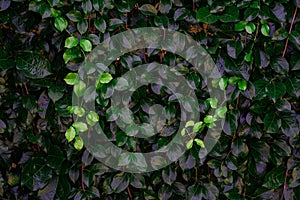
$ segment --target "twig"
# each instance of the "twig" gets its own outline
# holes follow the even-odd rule
[[[84,175],[84,164],[82,164],[81,171],[81,187],[84,192],[85,190],[83,177]]]
[[[128,186],[127,189],[130,200],[132,200],[132,195],[130,190]]]
[[[296,5],[295,11],[294,9],[294,13],[291,24],[290,23],[289,35],[291,33],[294,22],[297,14],[298,7]],[[287,37],[285,44],[284,50],[282,54],[282,57],[284,57],[287,49],[289,39]]]
[[[282,195],[280,200],[283,200],[284,198],[284,194],[286,190],[287,183],[287,179],[289,175],[289,169],[286,169],[285,176],[284,185]]]

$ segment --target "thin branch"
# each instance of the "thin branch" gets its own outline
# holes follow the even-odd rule
[[[81,171],[81,187],[84,192],[85,190],[83,177],[84,175],[84,164],[82,164]]]
[[[282,195],[280,200],[283,200],[284,198],[284,194],[286,190],[287,182],[287,180],[289,176],[289,171],[290,170],[286,169],[285,176],[284,185]]]
[[[294,11],[294,13],[291,24],[290,23],[289,35],[291,33],[294,22],[297,14],[298,7],[296,7]],[[287,37],[285,44],[284,50],[282,54],[282,57],[284,57],[287,49],[289,39]]]

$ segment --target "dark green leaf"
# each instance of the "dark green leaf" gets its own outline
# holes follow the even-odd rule
[[[204,8],[200,8],[197,12],[197,17],[198,21],[203,22],[208,24],[212,24],[216,22],[218,19],[219,18],[215,15],[211,14],[209,8],[205,7]]]
[[[264,181],[263,186],[268,188],[271,189],[276,189],[282,185],[283,185],[285,178],[285,168],[281,166],[275,168],[269,172],[267,174]]]
[[[21,71],[26,77],[34,79],[44,78],[45,77],[51,75],[50,68],[50,62],[44,57],[37,53],[31,52],[25,53],[25,52],[17,56],[16,65],[17,69]]]
[[[237,7],[235,6],[229,6],[231,7],[226,7],[225,10],[224,14],[221,14],[223,15],[219,17],[220,21],[225,22],[223,23],[233,22],[237,21],[239,16],[239,11]]]
[[[264,118],[264,125],[266,129],[267,132],[270,133],[278,133],[280,125],[280,120],[279,120],[277,115],[274,113],[267,113],[265,117]]]

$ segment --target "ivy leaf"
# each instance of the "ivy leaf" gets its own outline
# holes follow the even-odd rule
[[[66,131],[65,136],[68,141],[69,142],[70,142],[74,139],[76,135],[76,131],[75,128],[73,128],[72,126]]]
[[[76,10],[73,10],[66,14],[66,15],[70,20],[74,22],[78,22],[82,19],[82,15],[80,11]]]
[[[280,74],[287,74],[289,70],[289,64],[285,58],[280,57],[276,59],[271,63],[271,66],[275,72],[279,73]]]
[[[241,52],[242,52],[243,48],[243,46],[242,41],[231,41],[227,43],[227,51],[229,56],[235,59],[236,59]]]
[[[87,122],[90,126],[94,126],[99,120],[99,117],[97,113],[93,111],[91,111],[87,114],[86,118]]]
[[[101,33],[105,33],[106,28],[107,26],[105,20],[102,18],[99,19],[94,21],[95,26]]]
[[[75,85],[74,86],[74,93],[75,93],[77,97],[79,97],[83,96],[86,88],[86,84],[82,81],[81,80]]]
[[[267,132],[270,133],[277,133],[279,131],[280,123],[280,119],[279,121],[278,116],[274,113],[267,113],[264,118],[264,125],[265,127]]]
[[[85,39],[81,39],[80,41],[80,45],[83,50],[87,52],[90,52],[92,49],[92,44],[89,40]]]
[[[205,7],[204,8],[200,8],[197,12],[196,16],[199,22],[203,22],[208,24],[212,24],[216,22],[217,22],[218,18],[215,14],[214,16],[212,13],[211,14],[209,8]]]
[[[77,24],[77,29],[82,36],[85,32],[86,32],[88,28],[88,24],[87,20],[83,18],[83,19],[80,20]]]
[[[70,37],[68,37],[65,41],[65,47],[67,48],[71,48],[77,46],[79,42],[78,39],[72,36]]]
[[[238,82],[238,88],[243,91],[245,91],[247,88],[247,81],[243,79],[239,81]]]
[[[282,131],[286,136],[291,137],[295,137],[298,133],[299,135],[300,125],[295,115],[290,113],[285,114],[281,115],[280,120],[281,118],[281,127]]]
[[[263,35],[268,37],[270,34],[270,29],[268,25],[267,24],[263,24],[261,28],[261,31]]]
[[[220,20],[221,21],[225,23],[232,22],[233,22],[237,21],[239,16],[239,11],[237,7],[235,6],[229,6],[231,7],[226,7],[225,10],[224,14],[221,14],[223,15],[219,18]]]
[[[54,26],[60,31],[62,31],[67,28],[68,24],[67,20],[62,17],[59,17],[55,19],[55,21]]]
[[[246,24],[245,29],[247,33],[252,34],[256,29],[255,24],[251,22],[250,22]]]
[[[241,21],[236,24],[235,25],[234,30],[237,31],[243,31],[244,30],[247,23],[246,21]]]
[[[78,121],[79,122],[75,122],[71,125],[74,127],[77,133],[78,132],[84,132],[88,130],[88,128],[86,124],[86,123]]]
[[[51,169],[46,164],[42,158],[34,158],[32,159],[26,163],[22,171],[22,175],[21,179],[22,185],[24,185],[33,191],[36,191],[45,187],[52,176]]]
[[[24,53],[26,52],[19,54],[16,59],[16,65],[17,69],[21,71],[25,76],[29,78],[36,79],[44,78],[47,76],[51,75],[50,68],[51,68],[50,63],[46,58],[37,53],[32,52]]]
[[[269,172],[267,174],[264,180],[263,186],[268,188],[271,189],[276,189],[283,185],[284,183],[285,177],[285,173],[286,169],[282,166],[280,166],[275,168]]]
[[[54,85],[50,87],[48,91],[48,95],[50,98],[54,103],[63,97],[64,93],[64,87],[61,85]]]
[[[222,106],[224,107],[217,108],[215,112],[216,115],[221,118],[225,118],[225,116],[227,111],[227,107],[226,106]]]
[[[275,100],[282,96],[286,93],[286,87],[283,83],[279,82],[271,82],[273,83],[269,83],[266,88],[266,93],[268,97],[269,95],[269,97],[274,99]]]
[[[79,152],[83,147],[83,140],[79,137],[75,137],[75,140],[74,144],[75,150],[76,148]]]
[[[64,81],[69,85],[74,85],[78,83],[79,81],[78,77],[78,73],[68,73],[66,77],[65,76]]]
[[[299,98],[300,96],[300,80],[295,78],[291,78],[293,79],[287,79],[287,81],[285,83],[288,94],[294,97]]]
[[[157,12],[157,10],[153,5],[149,4],[145,4],[143,5],[138,9],[145,15],[157,15],[158,10]]]
[[[103,84],[106,84],[110,82],[113,78],[111,75],[111,74],[105,72],[104,74],[103,72],[99,78],[99,82]]]

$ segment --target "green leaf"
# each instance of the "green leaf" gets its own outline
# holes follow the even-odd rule
[[[247,88],[247,81],[243,79],[239,81],[238,82],[238,88],[243,91],[245,91]]]
[[[267,96],[276,100],[277,99],[280,97],[282,97],[286,92],[286,87],[283,83],[279,82],[271,82],[273,83],[269,83],[266,88],[266,92]]]
[[[226,7],[225,10],[224,14],[221,15],[219,19],[221,19],[219,20],[225,23],[238,21],[239,13],[239,11],[237,7],[235,6],[229,6],[231,7]]]
[[[265,128],[268,133],[278,133],[279,129],[280,121],[278,118],[278,116],[274,113],[267,113],[264,118],[264,124]]]
[[[300,125],[295,115],[290,113],[286,113],[288,114],[283,114],[280,116],[281,122],[281,127],[282,131],[286,136],[291,137],[295,137],[298,133],[299,135]]]
[[[244,56],[244,60],[248,62],[251,62],[252,60],[252,50],[250,50],[249,53]]]
[[[78,73],[68,73],[64,79],[65,82],[69,85],[74,85],[78,83],[79,81],[78,77]]]
[[[186,147],[188,150],[192,148],[193,146],[193,139],[192,139],[188,141],[186,145]]]
[[[244,30],[247,23],[246,21],[241,21],[236,24],[235,25],[234,30],[237,31],[243,31]]]
[[[51,168],[48,167],[42,158],[33,158],[24,165],[22,172],[21,183],[31,190],[36,191],[45,187],[50,179],[52,178],[52,175]]]
[[[87,123],[82,122],[78,121],[80,122],[75,122],[71,125],[75,128],[76,132],[84,132],[88,130],[88,128],[86,124]]]
[[[64,155],[60,148],[57,146],[51,146],[48,152],[48,154],[46,158],[46,161],[47,165],[54,169],[60,169],[60,168],[62,164],[65,159]]]
[[[68,141],[69,142],[70,142],[75,138],[76,134],[76,131],[72,126],[66,131],[65,136]]]
[[[157,12],[157,10],[153,5],[149,4],[145,4],[143,5],[138,9],[145,15],[157,15],[158,10]]]
[[[274,59],[274,60],[271,64],[271,66],[275,72],[279,73],[280,74],[287,74],[289,70],[289,64],[285,58],[280,57],[276,59]]]
[[[266,91],[266,87],[268,84],[268,82],[264,80],[258,80],[253,83],[253,84],[255,88],[255,100],[259,100],[263,99],[266,95],[267,94]]]
[[[93,126],[99,121],[99,117],[97,113],[93,111],[91,111],[87,114],[86,119],[88,124],[92,126]]]
[[[271,189],[276,189],[283,185],[284,183],[285,177],[285,173],[286,169],[282,166],[280,166],[275,168],[269,172],[267,174],[264,180],[263,186],[268,188]]]
[[[208,101],[212,109],[213,108],[217,108],[218,100],[217,98],[209,98],[205,101]]]
[[[247,33],[252,34],[256,29],[255,24],[251,22],[250,22],[246,24],[245,29]]]
[[[185,128],[189,127],[194,126],[195,122],[194,124],[194,121],[190,121],[186,122]]]
[[[172,0],[160,0],[159,7],[159,11],[164,14],[168,14],[172,7]]]
[[[54,24],[56,28],[60,31],[62,31],[67,28],[68,24],[67,20],[62,17],[59,17],[55,19],[55,23]]]
[[[190,11],[184,8],[180,8],[176,10],[174,14],[174,21],[179,21],[185,19],[190,13]]]
[[[204,126],[203,122],[200,121],[200,122],[195,123],[193,128],[193,132],[195,133],[201,131],[202,130]]]
[[[215,112],[215,115],[221,118],[225,118],[226,113],[227,111],[227,107],[226,106],[222,106],[224,107],[217,108]]]
[[[217,119],[213,116],[209,115],[205,117],[204,120],[205,123],[208,124],[215,122]]]
[[[85,39],[81,39],[80,41],[80,45],[83,50],[87,52],[90,52],[92,49],[92,44],[89,40]]]
[[[29,78],[36,79],[44,78],[47,76],[51,75],[50,68],[51,68],[50,63],[46,58],[37,53],[31,52],[26,52],[19,54],[16,59],[16,66],[18,70],[22,72],[25,76]]]
[[[72,107],[70,112],[75,114],[79,117],[80,117],[84,116],[85,112],[84,108],[83,108],[79,106],[72,106]]]
[[[83,147],[83,140],[79,137],[75,137],[75,140],[74,144],[75,150],[76,148],[79,152]]]
[[[224,91],[224,89],[225,91],[227,86],[228,80],[228,78],[226,77],[222,77],[219,82],[219,85],[220,89]]]
[[[78,45],[79,41],[78,39],[72,36],[70,37],[68,37],[65,41],[65,46],[66,48],[70,48],[74,47]]]
[[[79,97],[83,96],[86,88],[86,84],[82,81],[81,80],[76,84],[74,85],[74,89],[73,89],[75,94],[76,94],[77,97]]]
[[[202,147],[200,148],[205,148],[204,142],[200,139],[197,138],[195,139],[194,140],[198,146]]]
[[[48,95],[50,98],[54,103],[63,97],[64,93],[64,87],[61,85],[54,85],[50,87],[48,91]]]
[[[234,76],[232,77],[230,77],[228,81],[229,84],[236,84],[240,79],[241,81],[241,78]]]
[[[263,35],[269,37],[270,35],[270,29],[268,25],[267,24],[263,24],[261,28],[261,31]]]
[[[227,51],[229,56],[235,59],[237,58],[240,53],[241,53],[243,49],[243,45],[242,41],[238,40],[240,41],[231,41],[227,43]]]
[[[94,21],[95,26],[101,33],[105,33],[106,28],[107,26],[105,20],[102,18],[99,19]]]
[[[82,20],[82,15],[80,11],[76,10],[73,10],[66,14],[66,15],[71,21],[76,22],[80,22],[78,21]]]
[[[209,8],[205,7],[204,8],[200,8],[197,12],[196,16],[198,20],[198,21],[203,22],[208,24],[212,24],[216,22],[217,22],[218,18],[215,14],[214,16],[212,13],[211,14]]]
[[[257,17],[259,13],[259,9],[252,8],[248,8],[244,13],[244,19],[249,22],[253,20]]]
[[[248,148],[246,144],[244,143],[243,142],[240,138],[236,138],[231,145],[231,149],[234,156],[235,155],[237,157],[242,155],[248,153]]]
[[[51,13],[51,11],[50,7],[46,2],[42,1],[39,2],[35,1],[31,1],[29,4],[29,10],[40,13],[42,16],[42,18],[45,18],[50,17]],[[0,3],[0,11],[6,10],[9,6],[11,1],[0,1],[2,2],[6,2],[6,4]]]
[[[81,57],[81,53],[79,49],[78,51],[78,48],[72,48],[70,49],[66,49],[66,50],[63,55],[63,60],[64,58],[65,63],[67,63],[72,60],[74,60]]]
[[[85,32],[86,32],[88,28],[88,24],[87,20],[83,18],[83,19],[80,20],[77,24],[77,29],[82,36]]]
[[[104,74],[103,72],[99,78],[99,82],[103,84],[106,84],[110,82],[113,78],[111,75],[111,74],[105,72]]]
[[[300,80],[295,78],[290,78],[292,79],[287,79],[287,81],[285,83],[288,94],[294,97],[299,98],[300,96]]]

